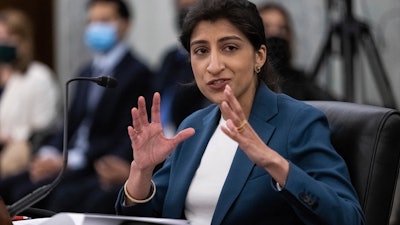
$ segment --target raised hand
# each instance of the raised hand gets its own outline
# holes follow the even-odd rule
[[[262,140],[247,121],[247,118],[239,102],[233,94],[229,85],[227,85],[224,90],[225,100],[220,104],[221,111],[227,121],[225,126],[221,126],[222,131],[231,138],[236,141],[247,156],[257,165],[264,168],[281,186],[285,185],[286,180],[289,169],[289,164],[286,159],[285,159],[263,142]]]
[[[133,108],[131,112],[132,114],[133,126],[128,126],[128,132],[132,143],[133,155],[136,166],[140,169],[154,169],[159,163],[163,162],[178,144],[190,137],[194,134],[194,128],[188,128],[183,130],[173,137],[168,139],[164,134],[161,123],[160,116],[160,94],[156,92],[153,97],[153,101],[151,111],[151,121],[149,123],[145,100],[141,95],[138,100],[138,108]]]
[[[250,159],[256,163],[260,160],[259,155],[260,151],[264,151],[267,147],[265,143],[259,138],[258,134],[254,131],[249,123],[248,123],[246,114],[244,113],[242,108],[240,104],[234,95],[229,85],[227,85],[224,90],[225,100],[221,104],[220,109],[226,120],[226,126],[221,127],[222,131],[231,138],[236,141],[243,150],[250,158]]]

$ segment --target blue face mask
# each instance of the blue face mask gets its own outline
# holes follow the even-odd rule
[[[84,34],[85,43],[92,51],[97,52],[106,52],[110,50],[116,44],[117,40],[117,30],[116,26],[110,23],[91,23],[86,27],[85,36]]]

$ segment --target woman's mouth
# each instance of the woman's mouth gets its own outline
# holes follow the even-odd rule
[[[216,79],[218,80],[213,80],[207,83],[208,86],[213,89],[224,89],[227,84],[229,83],[229,79]]]

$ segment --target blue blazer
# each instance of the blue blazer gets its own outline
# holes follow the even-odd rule
[[[330,134],[327,121],[323,113],[312,107],[282,94],[275,94],[262,83],[258,88],[254,101],[249,122],[265,143],[284,157],[290,162],[290,169],[285,187],[280,192],[276,187],[275,182],[269,174],[262,168],[256,165],[238,148],[219,198],[212,220],[212,224],[291,224],[317,224],[348,225],[364,224],[364,217],[355,192],[351,184],[348,171],[344,161],[333,148],[330,142]],[[185,218],[184,212],[186,195],[191,182],[210,138],[217,126],[220,118],[220,112],[218,106],[212,105],[193,114],[183,121],[179,129],[193,127],[196,132],[194,136],[180,144],[170,157],[166,161],[164,165],[154,176],[154,180],[157,186],[156,196],[148,203],[127,207],[123,206],[124,194],[121,190],[116,206],[118,214],[175,218]]]

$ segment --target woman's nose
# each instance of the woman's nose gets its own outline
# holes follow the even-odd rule
[[[217,53],[219,52],[213,51],[215,52],[211,52],[209,57],[209,62],[207,67],[207,71],[211,74],[217,74],[221,72],[224,68],[224,66],[223,62],[221,58],[223,58]]]

